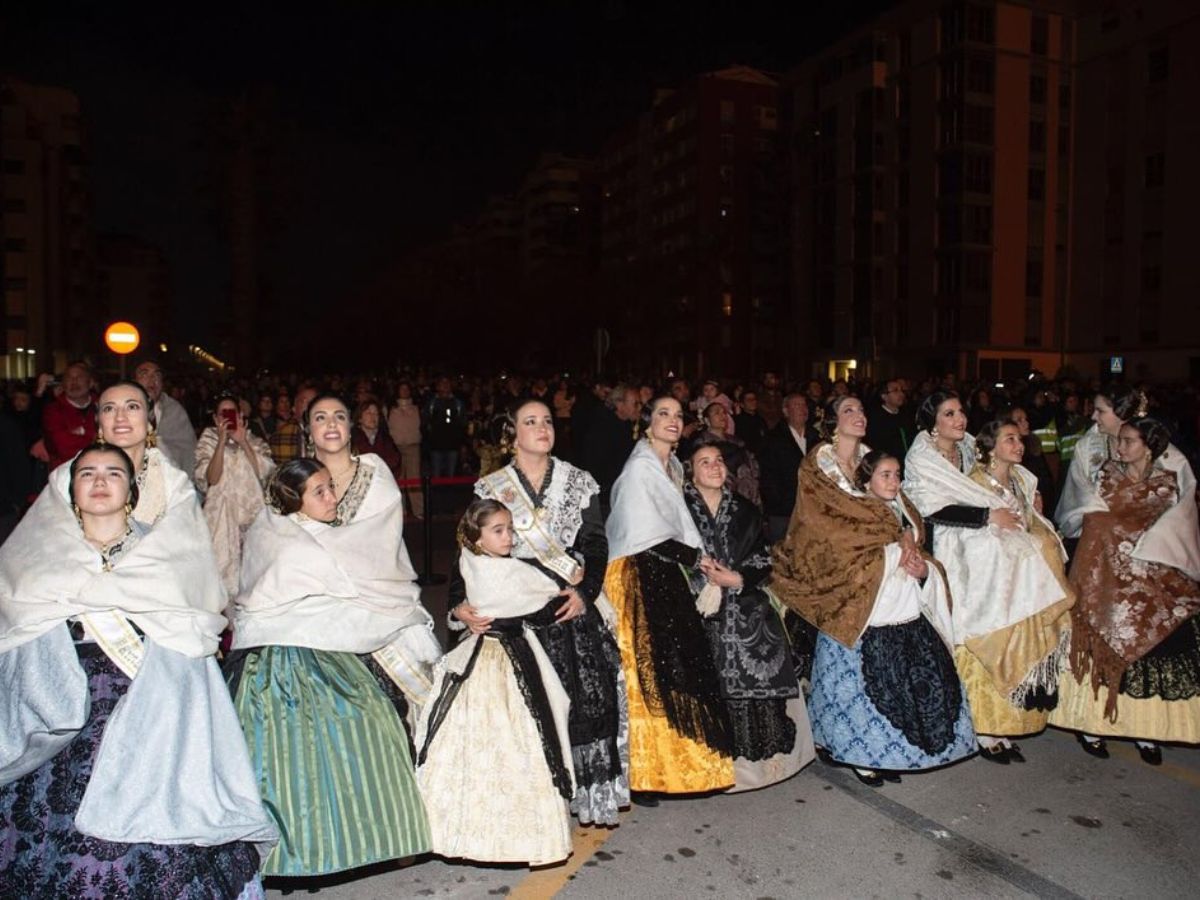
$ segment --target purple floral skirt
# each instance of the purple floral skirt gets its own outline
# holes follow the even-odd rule
[[[189,900],[235,900],[247,889],[254,890],[260,857],[252,843],[238,842],[214,847],[114,843],[86,836],[75,830],[74,819],[89,779],[107,720],[131,681],[92,644],[80,653],[80,662],[88,676],[91,704],[89,720],[77,737],[62,751],[38,769],[0,789],[0,898],[81,898],[101,900],[116,898],[185,898]]]

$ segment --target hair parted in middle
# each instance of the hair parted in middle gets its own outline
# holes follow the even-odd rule
[[[121,460],[126,473],[129,486],[129,493],[128,502],[131,507],[136,507],[139,499],[139,491],[133,462],[127,453],[120,447],[103,441],[97,438],[77,454],[69,466],[68,500],[75,505],[74,488],[74,479],[81,460],[88,454],[101,453],[117,457]]]
[[[916,412],[916,424],[919,429],[930,432],[936,425],[938,407],[947,401],[953,399],[959,399],[958,393],[952,390],[940,389],[932,393],[922,401]]]
[[[860,490],[865,491],[878,465],[887,460],[900,461],[895,455],[884,450],[872,450],[861,459],[855,471],[854,485]]]

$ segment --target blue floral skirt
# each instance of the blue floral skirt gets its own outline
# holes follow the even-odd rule
[[[814,742],[839,762],[863,768],[904,771],[932,768],[963,759],[976,751],[976,741],[966,695],[958,679],[951,654],[931,625],[922,616],[912,622],[869,629],[851,650],[822,633],[817,640],[813,665],[813,687],[809,706]]]
[[[189,900],[230,900],[262,894],[257,875],[261,856],[251,842],[237,842],[213,847],[115,843],[83,835],[75,829],[74,818],[83,797],[109,716],[130,685],[129,679],[94,645],[87,645],[79,657],[88,678],[91,704],[88,723],[67,747],[36,770],[0,789],[0,898],[147,898],[185,898]]]

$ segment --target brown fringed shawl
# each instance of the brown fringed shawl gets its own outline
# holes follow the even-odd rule
[[[848,494],[819,469],[815,452],[807,457],[799,469],[797,499],[785,539],[772,548],[773,574],[769,588],[783,603],[830,637],[851,648],[866,628],[884,575],[884,547],[901,539],[903,529],[894,512],[883,502],[871,496],[856,497]],[[924,543],[921,518],[905,497],[905,509],[919,529],[914,536],[918,547]]]
[[[1105,715],[1112,722],[1118,719],[1118,694],[1124,674],[1187,621],[1200,613],[1200,585],[1178,569],[1164,564],[1137,559],[1133,554],[1142,536],[1179,503],[1193,503],[1191,496],[1180,499],[1177,473],[1156,466],[1143,481],[1128,480],[1115,460],[1104,464],[1099,473],[1098,491],[1109,509],[1085,514],[1082,533],[1069,576],[1080,600],[1072,611],[1071,667],[1077,681],[1089,676],[1094,695],[1098,698],[1101,687],[1107,688]]]

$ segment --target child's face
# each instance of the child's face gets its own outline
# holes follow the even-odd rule
[[[309,477],[305,485],[300,511],[311,519],[322,522],[331,522],[336,518],[337,500],[332,481],[332,477],[328,470],[323,469]]]
[[[495,512],[483,523],[478,543],[481,549],[490,556],[497,557],[504,557],[510,554],[514,540],[514,534],[511,516],[507,511]]]
[[[897,460],[891,459],[885,459],[878,463],[867,486],[870,493],[878,498],[888,501],[894,500],[899,493],[901,484],[899,464]]]

